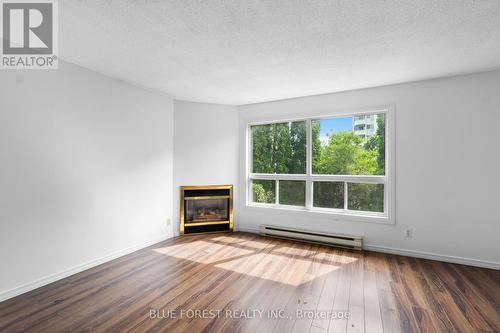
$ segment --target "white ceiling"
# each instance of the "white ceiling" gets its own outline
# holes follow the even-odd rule
[[[62,59],[129,82],[163,92],[177,99],[237,105],[369,87],[500,68],[500,0],[353,0],[349,1],[297,0],[217,0],[180,0],[176,1],[154,0],[59,0],[60,20],[60,55]]]

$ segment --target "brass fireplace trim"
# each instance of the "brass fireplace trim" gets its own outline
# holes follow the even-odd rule
[[[216,224],[229,224],[229,231],[233,231],[234,227],[233,222],[233,185],[208,185],[206,186],[181,186],[180,209],[180,234],[183,235],[185,230],[185,226],[215,225]],[[186,198],[186,200],[216,199],[229,199],[229,221],[212,221],[189,223],[185,223],[184,212],[184,200],[185,202],[184,193],[185,190],[211,190],[213,189],[228,189],[230,194],[225,196],[216,196],[194,197]]]
[[[230,195],[224,195],[222,196],[208,196],[192,197],[188,197],[184,199],[186,200],[198,200],[215,199],[229,199],[231,198]]]

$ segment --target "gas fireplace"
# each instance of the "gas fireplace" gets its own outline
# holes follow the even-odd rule
[[[212,185],[210,186],[181,186],[181,193],[180,230],[181,234],[188,234],[206,232],[233,231],[233,185]]]

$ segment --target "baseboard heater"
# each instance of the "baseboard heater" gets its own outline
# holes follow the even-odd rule
[[[362,237],[357,237],[319,232],[307,231],[285,227],[281,227],[266,225],[260,225],[260,235],[266,236],[314,243],[360,250],[362,249]]]

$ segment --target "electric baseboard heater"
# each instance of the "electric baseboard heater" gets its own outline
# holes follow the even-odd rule
[[[362,250],[362,238],[358,237],[310,231],[291,228],[266,225],[260,225],[260,235],[266,236],[287,239],[321,244],[325,245],[341,247],[359,250]]]

